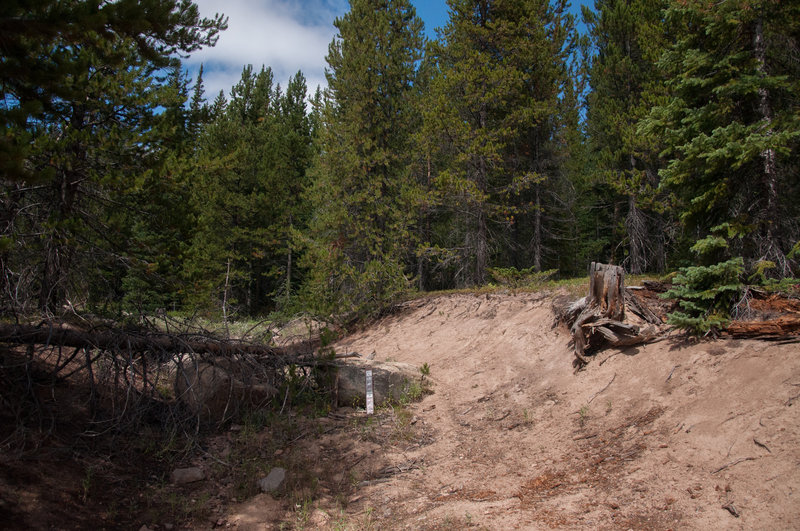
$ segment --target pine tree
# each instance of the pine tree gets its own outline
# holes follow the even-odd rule
[[[309,252],[306,262],[311,269],[306,286],[306,295],[315,301],[318,310],[367,311],[395,296],[408,286],[406,260],[409,254],[414,216],[414,190],[409,171],[411,130],[415,119],[412,103],[417,62],[420,58],[423,41],[421,22],[408,0],[354,0],[348,13],[334,22],[340,33],[329,46],[327,75],[328,92],[320,135],[320,153],[312,173],[313,184],[309,194],[314,212],[307,241]]]
[[[266,306],[268,301],[265,283],[266,267],[263,258],[267,255],[271,237],[267,230],[270,220],[270,188],[267,175],[274,164],[273,128],[276,110],[274,102],[273,75],[270,69],[263,68],[256,74],[249,64],[243,70],[240,81],[231,89],[231,101],[224,105],[224,97],[218,97],[214,107],[215,119],[206,129],[200,140],[197,164],[198,179],[192,188],[193,203],[196,219],[196,230],[190,251],[187,272],[193,284],[192,302],[205,307],[223,300],[223,310],[228,311],[228,305],[252,313]]]
[[[451,0],[451,19],[443,30],[441,41],[432,44],[430,53],[436,69],[431,84],[425,115],[428,150],[440,149],[442,162],[434,179],[432,200],[446,213],[443,245],[434,248],[442,262],[451,264],[456,283],[463,285],[484,283],[493,256],[508,248],[505,259],[516,266],[532,265],[538,271],[544,266],[552,234],[553,208],[563,176],[560,167],[558,137],[564,115],[561,98],[568,88],[567,59],[572,50],[574,35],[571,17],[566,15],[564,2],[527,1]]]
[[[796,176],[800,135],[800,114],[796,95],[800,92],[800,69],[790,57],[800,44],[800,6],[795,2],[740,0],[720,3],[695,0],[671,5],[666,12],[667,21],[683,32],[676,43],[661,59],[659,65],[669,75],[671,98],[665,105],[657,106],[641,126],[640,132],[664,136],[671,162],[661,173],[663,187],[676,195],[680,202],[681,218],[688,233],[704,236],[715,226],[727,224],[737,235],[738,248],[731,248],[731,254],[744,256],[747,262],[766,260],[778,263],[778,274],[789,275],[791,266],[785,254],[800,237],[798,204],[800,199]]]
[[[649,270],[664,270],[666,262],[668,214],[661,212],[665,197],[658,194],[658,172],[662,163],[658,157],[661,147],[652,137],[641,137],[636,131],[639,120],[647,114],[654,103],[665,97],[662,76],[655,63],[666,47],[667,37],[661,13],[666,4],[665,0],[596,0],[594,13],[584,7],[584,19],[589,29],[594,51],[589,76],[591,91],[588,98],[587,124],[595,184],[593,194],[595,212],[610,214],[602,223],[602,231],[608,234],[606,256],[595,255],[591,258],[623,263],[634,275]],[[624,248],[626,256],[620,256],[618,248]],[[624,245],[617,244],[624,239]]]
[[[203,78],[204,68],[201,63],[192,92],[188,113],[188,123],[187,128],[192,140],[196,140],[204,126],[209,122],[210,114],[210,110],[205,98],[205,90]]]
[[[214,43],[225,23],[221,16],[201,20],[195,5],[188,1],[160,0],[105,2],[62,2],[39,0],[27,3],[5,2],[0,8],[3,36],[0,46],[0,85],[5,105],[0,110],[0,178],[4,200],[12,209],[2,239],[16,242],[14,248],[2,256],[4,308],[30,309],[33,298],[42,311],[61,311],[64,306],[121,299],[121,283],[136,251],[132,238],[132,218],[141,213],[130,199],[138,193],[150,173],[159,167],[160,156],[175,132],[166,122],[180,123],[179,117],[159,118],[157,108],[170,108],[182,89],[162,80],[160,72],[178,63],[173,55]],[[180,76],[172,76],[171,80],[180,83]]]
[[[282,211],[279,217],[281,221],[277,237],[281,240],[280,250],[283,260],[283,265],[275,266],[278,273],[276,294],[284,305],[288,304],[303,278],[303,272],[297,267],[298,257],[295,241],[297,233],[302,231],[306,228],[310,214],[308,205],[303,196],[305,190],[308,186],[307,172],[313,159],[312,124],[306,108],[307,85],[302,72],[298,72],[290,79],[285,93],[279,103],[276,140],[278,147],[277,161],[275,171],[281,186],[280,198],[282,205]]]
[[[42,168],[32,169],[25,159],[30,153],[32,128],[35,124],[69,116],[57,116],[64,107],[63,102],[80,101],[90,89],[83,83],[75,82],[92,69],[117,71],[125,67],[132,47],[141,59],[157,68],[169,67],[176,54],[192,52],[203,46],[214,46],[220,30],[226,29],[227,21],[221,14],[211,18],[201,18],[194,3],[182,0],[121,0],[114,2],[65,2],[54,0],[34,0],[27,2],[3,2],[0,6],[0,23],[4,29],[0,45],[0,93],[6,105],[0,110],[0,126],[4,134],[0,135],[0,176],[4,179],[47,179],[53,173]],[[82,51],[91,51],[93,63],[87,63],[89,57]]]
[[[209,309],[224,303],[225,312],[237,308],[251,315],[270,310],[289,301],[297,274],[295,250],[292,244],[294,227],[303,227],[307,216],[301,194],[306,185],[305,175],[312,156],[310,126],[305,107],[306,90],[305,79],[299,72],[289,81],[285,94],[278,85],[274,86],[272,70],[264,67],[257,74],[247,65],[238,84],[233,87],[229,104],[220,94],[209,113],[215,117],[201,135],[192,173],[199,177],[192,188],[192,206],[196,219],[196,228],[186,264],[186,275],[193,287],[192,304]]]

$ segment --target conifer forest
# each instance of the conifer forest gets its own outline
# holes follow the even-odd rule
[[[480,287],[508,274],[546,272],[561,278],[584,276],[591,261],[622,265],[628,273],[664,275],[693,265],[773,284],[800,274],[800,2],[776,0],[597,0],[582,12],[583,34],[566,0],[448,0],[450,18],[431,40],[409,0],[351,0],[349,11],[335,21],[337,35],[327,48],[327,87],[309,87],[301,70],[289,79],[277,79],[269,65],[243,65],[240,79],[227,93],[207,94],[202,72],[190,78],[180,59],[201,47],[212,46],[226,27],[225,15],[202,16],[190,0],[30,0],[0,6],[0,128],[0,311],[5,318],[79,310],[109,317],[158,311],[220,315],[366,315],[410,292]]]

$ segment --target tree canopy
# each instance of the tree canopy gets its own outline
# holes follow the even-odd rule
[[[565,0],[448,0],[449,19],[434,40],[425,41],[422,22],[409,0],[357,0],[333,23],[338,32],[328,48],[327,87],[307,87],[303,72],[278,80],[270,65],[243,65],[241,77],[230,91],[206,96],[203,69],[191,80],[180,61],[186,54],[214,43],[227,24],[223,15],[204,18],[190,0],[38,1],[0,5],[0,128],[0,298],[4,313],[57,312],[79,308],[102,313],[166,310],[257,315],[273,312],[357,315],[374,311],[411,290],[460,288],[538,275],[577,276],[591,261],[618,264],[633,273],[661,273],[684,267],[681,279],[705,278],[716,262],[741,275],[779,279],[797,275],[800,256],[799,99],[800,6],[775,0],[599,0],[582,11],[587,33],[581,36]]]

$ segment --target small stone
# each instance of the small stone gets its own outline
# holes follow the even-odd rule
[[[146,525],[142,525],[139,529],[138,531],[153,531]]]
[[[180,485],[187,484],[205,479],[205,473],[200,467],[191,467],[190,468],[174,469],[171,475],[171,480],[173,484]]]
[[[309,518],[308,523],[315,528],[323,528],[329,523],[330,517],[327,513],[319,509],[315,509]]]
[[[171,523],[166,523],[162,526],[166,529],[164,530],[171,531],[173,528],[174,530],[174,525]]]
[[[269,493],[278,490],[285,480],[286,470],[277,466],[271,470],[268,476],[259,480],[258,484],[262,492]]]

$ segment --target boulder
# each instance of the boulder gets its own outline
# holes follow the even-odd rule
[[[200,467],[191,467],[190,468],[174,469],[171,474],[171,481],[173,484],[180,485],[191,483],[205,479],[205,473]]]
[[[272,469],[266,477],[259,480],[258,484],[262,492],[269,493],[278,490],[284,482],[286,475],[286,470],[283,468],[277,467]]]
[[[179,365],[175,379],[175,387],[176,397],[183,402],[192,413],[200,417],[202,421],[212,423],[221,423],[237,416],[244,406],[257,407],[264,405],[277,394],[277,390],[270,384],[256,380],[251,376],[254,371],[235,360],[220,357],[207,360],[188,359]]]
[[[406,395],[412,385],[421,383],[422,376],[418,368],[409,364],[397,362],[381,362],[367,359],[349,358],[336,363],[337,377],[337,399],[338,405],[345,406],[364,405],[366,401],[365,375],[367,369],[371,369],[373,376],[373,395],[375,406],[388,401],[399,401]]]

